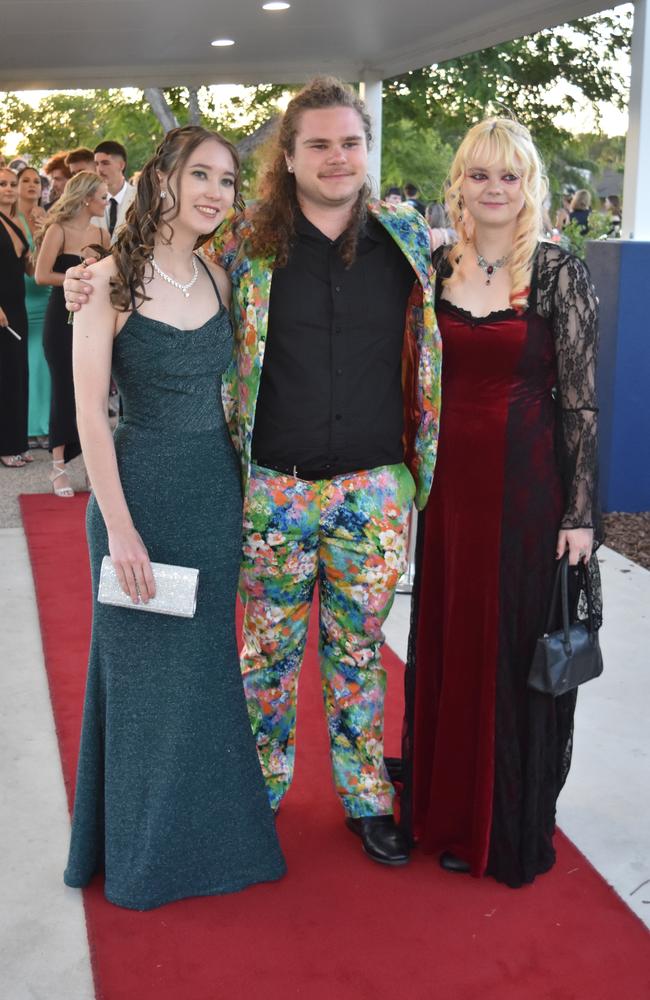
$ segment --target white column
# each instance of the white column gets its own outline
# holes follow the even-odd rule
[[[373,141],[368,160],[368,173],[373,189],[373,195],[380,197],[381,177],[382,114],[382,101],[383,87],[381,79],[374,78],[366,75],[360,85],[360,95],[371,117]]]
[[[646,0],[638,0],[635,4],[631,55],[631,74],[629,112],[629,129],[627,133],[623,197],[622,238],[649,241],[650,237],[650,184],[648,180],[648,166],[650,162],[650,17]]]

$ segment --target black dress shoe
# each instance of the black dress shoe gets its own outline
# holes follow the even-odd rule
[[[372,859],[383,864],[397,866],[406,864],[409,859],[409,847],[407,839],[400,829],[396,826],[393,815],[382,815],[357,818],[347,817],[346,822],[347,827],[362,839],[364,852]]]
[[[469,863],[448,851],[444,851],[440,856],[439,861],[441,867],[448,871],[459,873],[469,873],[471,869]]]

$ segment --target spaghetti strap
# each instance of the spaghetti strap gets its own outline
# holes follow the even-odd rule
[[[219,304],[219,308],[222,309],[223,308],[223,304],[218,288],[217,284],[210,270],[205,262],[199,254],[195,255],[205,270],[213,287]]]

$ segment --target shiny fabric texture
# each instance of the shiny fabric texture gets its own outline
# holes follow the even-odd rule
[[[29,379],[28,418],[28,436],[48,436],[51,392],[51,380],[49,370],[43,349],[43,334],[45,314],[51,291],[51,287],[37,285],[33,277],[25,274],[25,301],[28,319],[28,357]],[[30,251],[34,251],[34,240],[25,215],[18,213],[28,240]]]
[[[285,869],[248,719],[241,679],[235,627],[235,607],[240,560],[242,503],[238,463],[219,404],[219,381],[233,349],[228,311],[222,310],[196,330],[182,330],[133,312],[113,345],[113,371],[125,408],[114,437],[121,484],[134,522],[154,562],[197,567],[201,579],[194,618],[147,614],[95,602],[70,851],[65,881],[70,886],[86,886],[97,871],[105,870],[105,896],[116,905],[143,911],[183,897],[235,892],[253,883],[280,878]],[[98,588],[101,561],[108,550],[105,524],[94,497],[89,501],[87,523],[94,595]]]
[[[405,568],[409,513],[414,493],[413,477],[402,463],[311,483],[253,465],[244,510],[244,538],[241,586],[245,608],[242,668],[250,718],[272,807],[277,809],[291,782],[294,767],[297,687],[315,584],[319,583],[321,672],[335,783],[347,815],[354,817],[391,814],[394,791],[383,762],[383,710],[386,679],[381,663],[382,625],[392,605],[397,581]]]
[[[603,662],[597,629],[593,626],[593,612],[588,575],[584,564],[577,564],[578,576],[583,577],[586,591],[588,622],[573,622],[570,610],[568,554],[564,554],[558,565],[549,615],[544,634],[538,638],[528,680],[529,687],[554,696],[562,695],[583,683],[599,677],[603,670]]]
[[[594,364],[597,341],[597,303],[584,265],[553,246],[540,245],[536,259],[529,308],[522,316],[509,309],[478,318],[442,299],[438,281],[437,311],[444,345],[443,398],[438,463],[429,505],[419,521],[417,566],[406,680],[406,712],[403,745],[404,792],[401,805],[404,827],[426,852],[450,851],[469,863],[474,876],[489,874],[513,887],[527,883],[552,866],[556,800],[570,768],[575,691],[554,699],[529,689],[527,681],[536,641],[544,629],[555,569],[555,550],[559,526],[598,526],[596,498]],[[444,251],[435,262],[444,269]]]

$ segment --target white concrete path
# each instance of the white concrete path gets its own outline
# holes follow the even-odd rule
[[[605,667],[602,677],[580,689],[576,714],[573,761],[567,783],[559,799],[558,825],[640,918],[650,927],[650,572],[609,549],[604,548],[599,552],[604,593],[604,625],[600,635]],[[406,655],[411,599],[399,594],[386,626],[387,641],[403,660]]]
[[[0,802],[0,862],[2,869],[0,904],[0,996],[6,1000],[93,1000],[94,995],[81,893],[64,887],[62,877],[69,839],[69,818],[43,656],[30,563],[22,527],[0,530]]]
[[[69,824],[62,775],[46,680],[30,565],[22,528],[0,529],[0,863],[2,867],[2,892],[0,896],[0,996],[9,1000],[94,1000],[81,894],[63,887],[61,877],[66,855]],[[573,767],[560,802],[559,824],[632,909],[650,925],[650,573],[605,548],[602,555],[607,620],[601,637],[606,661],[604,677],[580,691]],[[388,640],[401,657],[405,657],[410,598],[399,595],[386,628]]]

